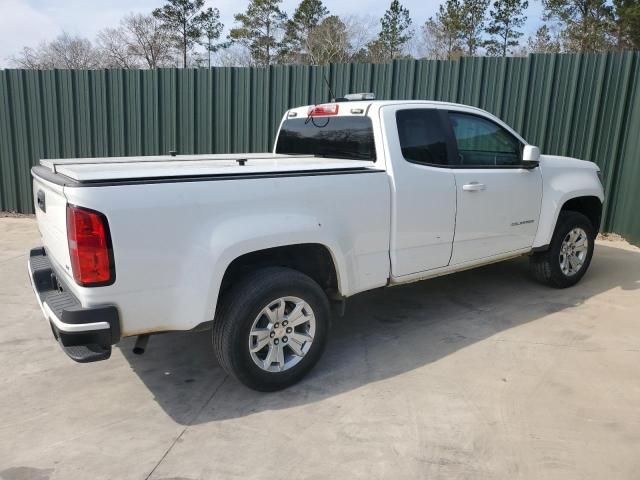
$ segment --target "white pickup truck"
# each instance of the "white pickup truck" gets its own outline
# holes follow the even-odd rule
[[[135,351],[143,351],[150,333],[211,328],[215,355],[227,371],[249,387],[264,391],[281,389],[301,379],[319,359],[327,339],[332,305],[342,307],[344,299],[363,291],[425,279],[527,254],[535,278],[554,287],[568,287],[579,281],[589,266],[601,217],[603,192],[596,164],[570,158],[542,155],[506,124],[481,109],[455,104],[426,101],[385,101],[363,100],[299,107],[285,112],[272,153],[43,160],[32,171],[36,214],[43,245],[30,252],[29,269],[36,295],[57,340],[72,359],[82,362],[108,359],[112,346],[124,337],[138,336]]]

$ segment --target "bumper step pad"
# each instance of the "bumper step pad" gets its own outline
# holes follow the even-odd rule
[[[65,346],[61,344],[62,347],[66,354],[73,360],[80,363],[87,363],[109,359],[111,353],[111,346],[105,347],[98,345]]]
[[[86,363],[107,359],[111,356],[112,345],[120,340],[120,328],[118,312],[116,306],[108,305],[83,308],[79,301],[56,274],[43,247],[31,249],[29,263],[32,282],[40,302],[48,307],[57,321],[47,318],[54,336],[66,354],[75,362]],[[95,329],[76,328],[88,324],[100,324],[109,326]]]

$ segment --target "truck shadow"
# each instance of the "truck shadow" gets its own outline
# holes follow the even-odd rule
[[[589,272],[577,286],[564,290],[550,289],[534,282],[528,277],[526,257],[405,286],[366,292],[349,300],[345,317],[335,317],[331,336],[323,358],[306,379],[285,391],[267,394],[251,391],[226,375],[218,365],[211,350],[210,332],[190,333],[171,333],[152,337],[144,357],[132,354],[133,339],[127,339],[119,345],[124,356],[167,414],[180,424],[197,424],[245,416],[265,410],[279,410],[315,402],[419,368],[482,340],[497,336],[510,329],[577,306],[600,293],[616,288],[631,290],[640,289],[640,252],[613,247],[599,243]],[[555,334],[569,343],[584,341],[584,335],[563,327],[559,316]]]

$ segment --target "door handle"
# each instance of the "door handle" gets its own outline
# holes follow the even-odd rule
[[[471,183],[463,185],[462,189],[465,191],[482,191],[486,189],[486,185],[476,182],[471,182]]]

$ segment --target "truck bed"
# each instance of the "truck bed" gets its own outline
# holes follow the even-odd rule
[[[73,182],[86,183],[127,180],[132,181],[189,177],[228,176],[316,172],[376,170],[374,162],[366,161],[308,156],[279,155],[270,153],[233,154],[117,157],[69,159],[49,159],[40,161],[41,168],[47,169],[51,173],[62,175]]]

